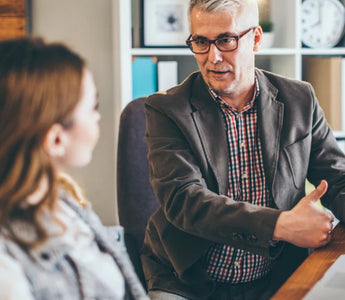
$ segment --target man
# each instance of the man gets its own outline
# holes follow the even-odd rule
[[[151,217],[147,229],[142,256],[142,260],[150,298],[158,299],[268,299],[307,255],[307,247],[316,248],[327,244],[331,238],[333,215],[317,206],[314,202],[321,197],[323,202],[340,220],[344,221],[345,179],[345,161],[343,153],[339,149],[309,84],[288,79],[256,69],[254,65],[255,52],[259,50],[262,38],[262,30],[258,24],[257,2],[253,0],[191,0],[189,12],[191,34],[187,43],[195,55],[200,71],[190,75],[182,84],[167,91],[150,96],[146,102],[147,134],[151,182],[160,204],[158,211]],[[306,197],[304,190],[306,177],[318,187]]]

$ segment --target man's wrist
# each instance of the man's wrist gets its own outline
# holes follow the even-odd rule
[[[283,237],[285,236],[284,231],[286,230],[283,228],[287,227],[283,224],[285,224],[285,220],[288,214],[288,212],[287,211],[283,211],[279,216],[276,223],[272,238],[272,242],[274,240],[280,241],[281,240],[287,240]]]

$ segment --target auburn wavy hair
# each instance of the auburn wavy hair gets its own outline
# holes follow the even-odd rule
[[[56,204],[58,187],[60,181],[50,161],[49,157],[42,147],[45,136],[52,125],[56,123],[70,124],[71,115],[81,97],[81,84],[85,62],[81,57],[62,44],[56,43],[47,43],[39,38],[23,38],[0,42],[0,199],[0,226],[7,226],[13,220],[21,217],[35,225],[37,233],[37,238],[34,244],[41,242],[47,238],[45,230],[38,221],[39,212],[45,207],[53,210]],[[34,206],[24,205],[26,198],[38,189],[41,180],[48,180],[48,189],[41,202]],[[26,243],[15,236],[16,240],[22,244]]]

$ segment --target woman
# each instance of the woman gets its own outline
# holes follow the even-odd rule
[[[105,229],[72,180],[61,173],[69,168],[82,167],[89,163],[99,135],[99,119],[97,91],[91,74],[80,57],[61,44],[47,44],[40,39],[26,38],[0,42],[0,224],[0,299],[129,299],[148,299],[134,272],[123,243],[120,227],[115,227],[113,231]]]

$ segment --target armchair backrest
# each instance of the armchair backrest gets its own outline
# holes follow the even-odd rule
[[[148,150],[147,145],[145,140],[146,124],[144,103],[146,98],[138,98],[129,103],[121,113],[118,144],[117,167],[117,184],[118,208],[120,224],[124,227],[126,243],[129,254],[140,278],[143,280],[142,272],[139,255],[139,252],[142,246],[146,227],[149,218],[158,207],[159,203],[154,194],[149,179],[149,175],[147,155]]]

